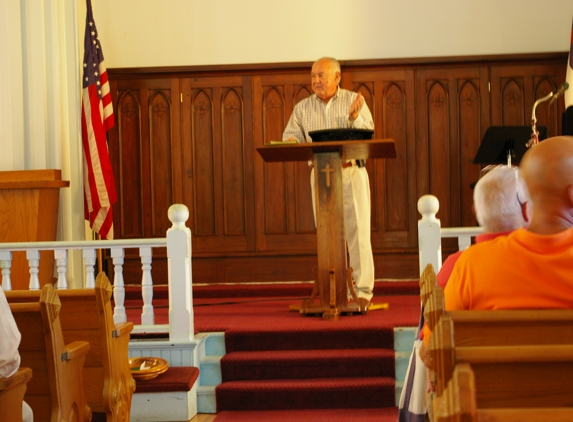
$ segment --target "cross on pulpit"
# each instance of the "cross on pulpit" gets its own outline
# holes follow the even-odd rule
[[[326,174],[326,186],[329,187],[330,187],[330,173],[336,172],[334,168],[330,168],[330,165],[327,163],[325,167],[326,168],[321,169],[321,173],[322,172]]]
[[[317,260],[318,264],[313,291],[309,299],[303,301],[300,307],[300,313],[304,315],[321,314],[323,319],[337,320],[341,314],[366,313],[368,309],[358,303],[352,280],[352,269],[347,266],[347,260],[344,215],[342,177],[342,171],[335,171],[342,168],[342,160],[360,160],[378,158],[396,158],[395,143],[391,138],[381,140],[362,140],[317,142],[297,144],[271,145],[257,148],[258,152],[266,162],[303,161],[312,160],[315,171],[314,176],[316,191]],[[355,302],[349,302],[348,297],[349,293]],[[326,177],[320,177],[320,173],[325,173]],[[318,297],[320,303],[315,303]]]

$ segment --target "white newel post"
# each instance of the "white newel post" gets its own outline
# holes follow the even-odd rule
[[[171,342],[186,342],[194,340],[194,320],[192,298],[191,255],[191,230],[184,225],[189,217],[189,210],[184,204],[173,204],[168,211],[168,216],[173,226],[167,230],[168,281],[169,289],[169,338]]]
[[[10,273],[11,273],[12,251],[0,251],[0,264],[2,276],[2,287],[4,291],[12,290]]]
[[[442,263],[441,236],[441,229],[440,220],[435,217],[439,209],[439,202],[436,196],[430,195],[423,195],[418,201],[417,206],[418,210],[422,217],[418,222],[419,259],[420,269],[420,275],[428,263],[432,264],[436,273],[440,270]]]
[[[111,248],[111,255],[114,267],[113,297],[114,299],[114,323],[117,324],[128,321],[127,320],[124,304],[125,296],[125,291],[123,275],[124,253],[124,248]]]
[[[38,250],[26,250],[26,256],[28,261],[30,278],[29,281],[29,290],[40,290],[40,286],[38,274],[39,273],[40,251]]]
[[[152,251],[151,247],[141,247],[139,249],[142,266],[142,293],[143,305],[141,317],[141,325],[154,325],[155,322],[154,317],[154,312],[152,303],[153,297],[153,285],[151,271],[152,255]]]

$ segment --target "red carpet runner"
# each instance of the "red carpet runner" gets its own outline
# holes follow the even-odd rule
[[[393,331],[394,326],[416,326],[419,318],[419,292],[417,282],[405,283],[377,283],[373,303],[389,303],[389,310],[370,311],[367,315],[342,316],[339,321],[324,321],[319,317],[304,317],[288,310],[288,304],[296,304],[310,293],[311,287],[307,285],[265,286],[257,289],[256,285],[241,286],[232,293],[230,287],[211,286],[194,288],[195,326],[197,332],[225,331],[226,354],[221,361],[223,383],[216,388],[218,418],[215,422],[250,420],[285,420],[310,421],[363,420],[396,421],[394,370]],[[167,313],[165,296],[158,287],[154,289],[154,301],[157,323],[162,323]],[[316,419],[322,413],[312,409],[339,409],[333,413],[343,419]],[[294,409],[303,410],[308,417],[291,417],[286,414]],[[135,293],[126,293],[126,308],[132,306]],[[137,323],[139,311],[130,311],[129,319]],[[275,297],[255,296],[262,291]],[[248,411],[256,411],[256,419],[252,419]],[[260,419],[264,413],[270,418]],[[334,414],[326,411],[325,417]]]

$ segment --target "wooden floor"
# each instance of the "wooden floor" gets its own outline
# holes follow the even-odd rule
[[[217,415],[215,414],[198,414],[188,422],[213,422]]]

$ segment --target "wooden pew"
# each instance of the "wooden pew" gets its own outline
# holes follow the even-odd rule
[[[101,273],[97,276],[94,289],[56,290],[61,302],[60,319],[65,342],[80,341],[87,341],[91,344],[84,366],[84,388],[87,402],[93,412],[105,413],[107,422],[129,421],[132,396],[135,389],[135,381],[132,377],[129,365],[128,349],[130,334],[133,328],[133,322],[115,324],[113,320],[113,312],[110,301],[112,287],[105,273]],[[9,303],[28,301],[38,295],[38,291],[20,291],[5,292]]]
[[[30,368],[20,367],[16,373],[10,377],[6,378],[0,378],[0,421],[22,422],[22,404],[28,382],[32,376],[32,371]]]
[[[432,358],[436,375],[436,387],[437,395],[441,396],[442,392],[452,375],[455,365],[454,349],[462,347],[485,346],[501,346],[564,345],[573,345],[573,309],[535,310],[509,310],[483,311],[479,310],[443,312],[443,293],[438,286],[428,300],[426,308],[427,322],[433,332],[428,345],[428,351]],[[439,322],[432,328],[432,321],[440,317]]]
[[[470,364],[462,363],[456,366],[452,378],[449,382],[435,410],[435,422],[537,422],[541,421],[554,422],[568,422],[573,420],[573,407],[533,407],[529,406],[519,407],[482,407],[478,405],[478,397],[481,393],[476,383],[475,374]]]
[[[64,344],[59,315],[61,303],[52,286],[48,284],[41,289],[39,301],[20,303],[10,303],[10,307],[22,336],[19,348],[22,366],[31,368],[34,375],[29,381],[25,396],[25,400],[33,410],[35,422],[91,421],[91,411],[85,400],[83,385],[83,367],[86,354],[90,346],[88,342],[80,341]]]

